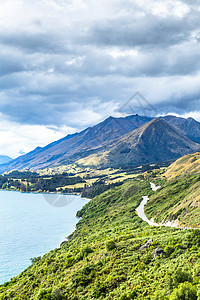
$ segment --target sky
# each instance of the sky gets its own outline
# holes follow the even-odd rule
[[[43,146],[68,134],[76,132],[93,125],[110,116],[123,116],[129,114],[157,115],[172,114],[185,117],[193,117],[200,122],[200,1],[172,0],[94,0],[7,0],[0,2],[0,155],[7,155],[14,157],[32,150],[38,146]]]

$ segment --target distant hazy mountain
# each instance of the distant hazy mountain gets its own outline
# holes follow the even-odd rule
[[[12,158],[8,156],[2,155],[0,155],[0,164],[3,164],[7,163],[12,160]]]
[[[107,151],[111,149],[115,143],[119,142],[120,138],[126,139],[126,145],[129,149],[128,140],[132,140],[132,144],[137,142],[132,138],[133,131],[152,120],[152,118],[136,115],[118,118],[109,117],[104,121],[92,127],[86,129],[79,133],[68,135],[60,140],[50,144],[43,148],[39,147],[25,155],[23,155],[5,165],[0,167],[0,172],[8,171],[14,169],[20,169],[24,168],[33,169],[39,169],[51,166],[57,166],[63,164],[68,164],[89,156],[92,154]],[[187,138],[183,147],[181,146],[180,137],[185,138],[182,134],[189,136],[194,140],[200,140],[200,123],[190,118],[188,119],[178,118],[171,116],[163,117],[160,120],[164,119],[170,124],[176,127],[176,136],[167,134],[168,139],[173,138],[173,142],[170,144],[173,148],[168,147],[164,153],[164,144],[162,140],[165,134],[164,129],[170,128],[165,125],[161,126],[162,122],[160,123],[160,129],[151,125],[148,130],[149,135],[142,134],[144,144],[150,135],[157,141],[157,144],[151,143],[146,148],[146,152],[149,157],[149,159],[142,155],[144,162],[152,160],[154,161],[163,160],[170,158],[174,159],[191,152],[199,146]],[[141,162],[141,156],[138,152],[142,146],[142,138],[135,151],[137,150],[138,159],[134,159],[134,163]],[[159,147],[158,142],[161,137],[160,143],[162,143],[160,150],[161,155],[151,153],[156,149],[154,146]],[[110,159],[115,156],[114,152],[110,152]],[[138,134],[134,133],[139,139],[139,132],[144,129],[139,129]],[[128,161],[129,154],[127,154],[124,162]],[[153,135],[150,130],[155,131],[156,128],[156,133]],[[175,146],[176,142],[175,141],[177,137],[177,150]],[[158,131],[162,129],[162,134]],[[120,151],[118,152],[118,153],[121,158]]]
[[[171,116],[166,116],[161,118],[163,119],[171,125],[177,128],[178,129],[185,135],[194,141],[200,143],[200,122],[199,122],[194,119],[190,117],[187,119],[169,115]]]

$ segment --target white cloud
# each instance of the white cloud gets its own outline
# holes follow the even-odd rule
[[[26,153],[30,151],[39,146],[44,146],[61,138],[70,133],[74,133],[76,131],[72,128],[63,126],[63,127],[58,128],[54,126],[50,128],[45,126],[39,125],[25,125],[13,122],[8,121],[1,113],[0,116],[0,155],[6,155],[11,156],[13,159],[23,153]]]
[[[198,118],[198,106],[200,106],[200,90],[199,86],[200,74],[200,45],[199,41],[200,23],[200,12],[195,1],[166,0],[162,1],[154,0],[95,0],[8,0],[0,2],[0,113],[2,113],[0,124],[0,154],[18,155],[21,150],[27,152],[37,146],[44,145],[71,132],[83,129],[100,121],[110,115],[117,113],[118,107],[128,100],[137,90],[156,108],[159,113],[167,113],[171,112],[182,115],[192,114]]]

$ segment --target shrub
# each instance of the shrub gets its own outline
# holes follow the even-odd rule
[[[200,265],[196,265],[193,272],[193,276],[200,276]]]
[[[137,291],[135,287],[135,289],[129,293],[124,293],[126,294],[121,295],[120,300],[128,300],[135,299],[137,295]]]
[[[185,283],[182,283],[174,290],[170,296],[169,300],[197,300],[197,292],[194,286],[192,286],[192,284],[188,282],[183,282]]]
[[[198,287],[197,296],[197,300],[200,300],[200,284]]]
[[[189,236],[188,235],[188,239],[190,246],[197,245],[195,246],[200,246],[200,230],[193,230]]]
[[[38,297],[35,299],[41,300],[45,299],[46,300],[52,300],[56,299],[52,297],[51,292],[50,290],[45,289],[41,289],[37,295],[36,297]]]
[[[75,287],[81,286],[85,286],[89,283],[90,279],[84,274],[78,273],[78,274],[74,276],[72,280],[74,285],[75,285]]]
[[[182,269],[177,269],[169,278],[169,283],[170,289],[175,288],[181,283],[187,282],[191,282],[193,281],[193,277],[191,276],[192,275],[186,272],[181,270]]]
[[[65,299],[63,293],[62,295],[62,291],[60,289],[56,288],[54,288],[52,292],[53,299],[60,300]]]
[[[90,246],[86,246],[81,249],[81,254],[84,256],[82,257],[87,257],[87,255],[93,252],[92,248]]]
[[[106,243],[106,247],[107,251],[110,251],[116,248],[116,245],[114,241],[112,240],[113,241],[109,241]]]
[[[151,259],[153,259],[151,254],[146,254],[148,255],[143,255],[142,260],[143,263],[147,265],[153,260]]]
[[[93,290],[93,297],[94,295],[97,299],[100,295],[102,296],[106,294],[107,289],[106,285],[102,282],[97,282],[94,287]]]
[[[174,248],[168,245],[168,246],[165,247],[164,250],[165,253],[168,258],[174,251]]]
[[[31,263],[36,263],[36,262],[40,261],[41,257],[41,256],[38,257],[30,258]]]

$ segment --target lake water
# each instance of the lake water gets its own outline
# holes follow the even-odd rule
[[[71,233],[75,230],[75,226],[79,219],[75,217],[77,211],[81,209],[88,201],[80,196],[70,195],[46,194],[39,194],[23,193],[8,191],[0,191],[0,284],[19,274],[23,270],[30,265],[30,258],[40,256],[53,249],[59,246],[62,241]]]

